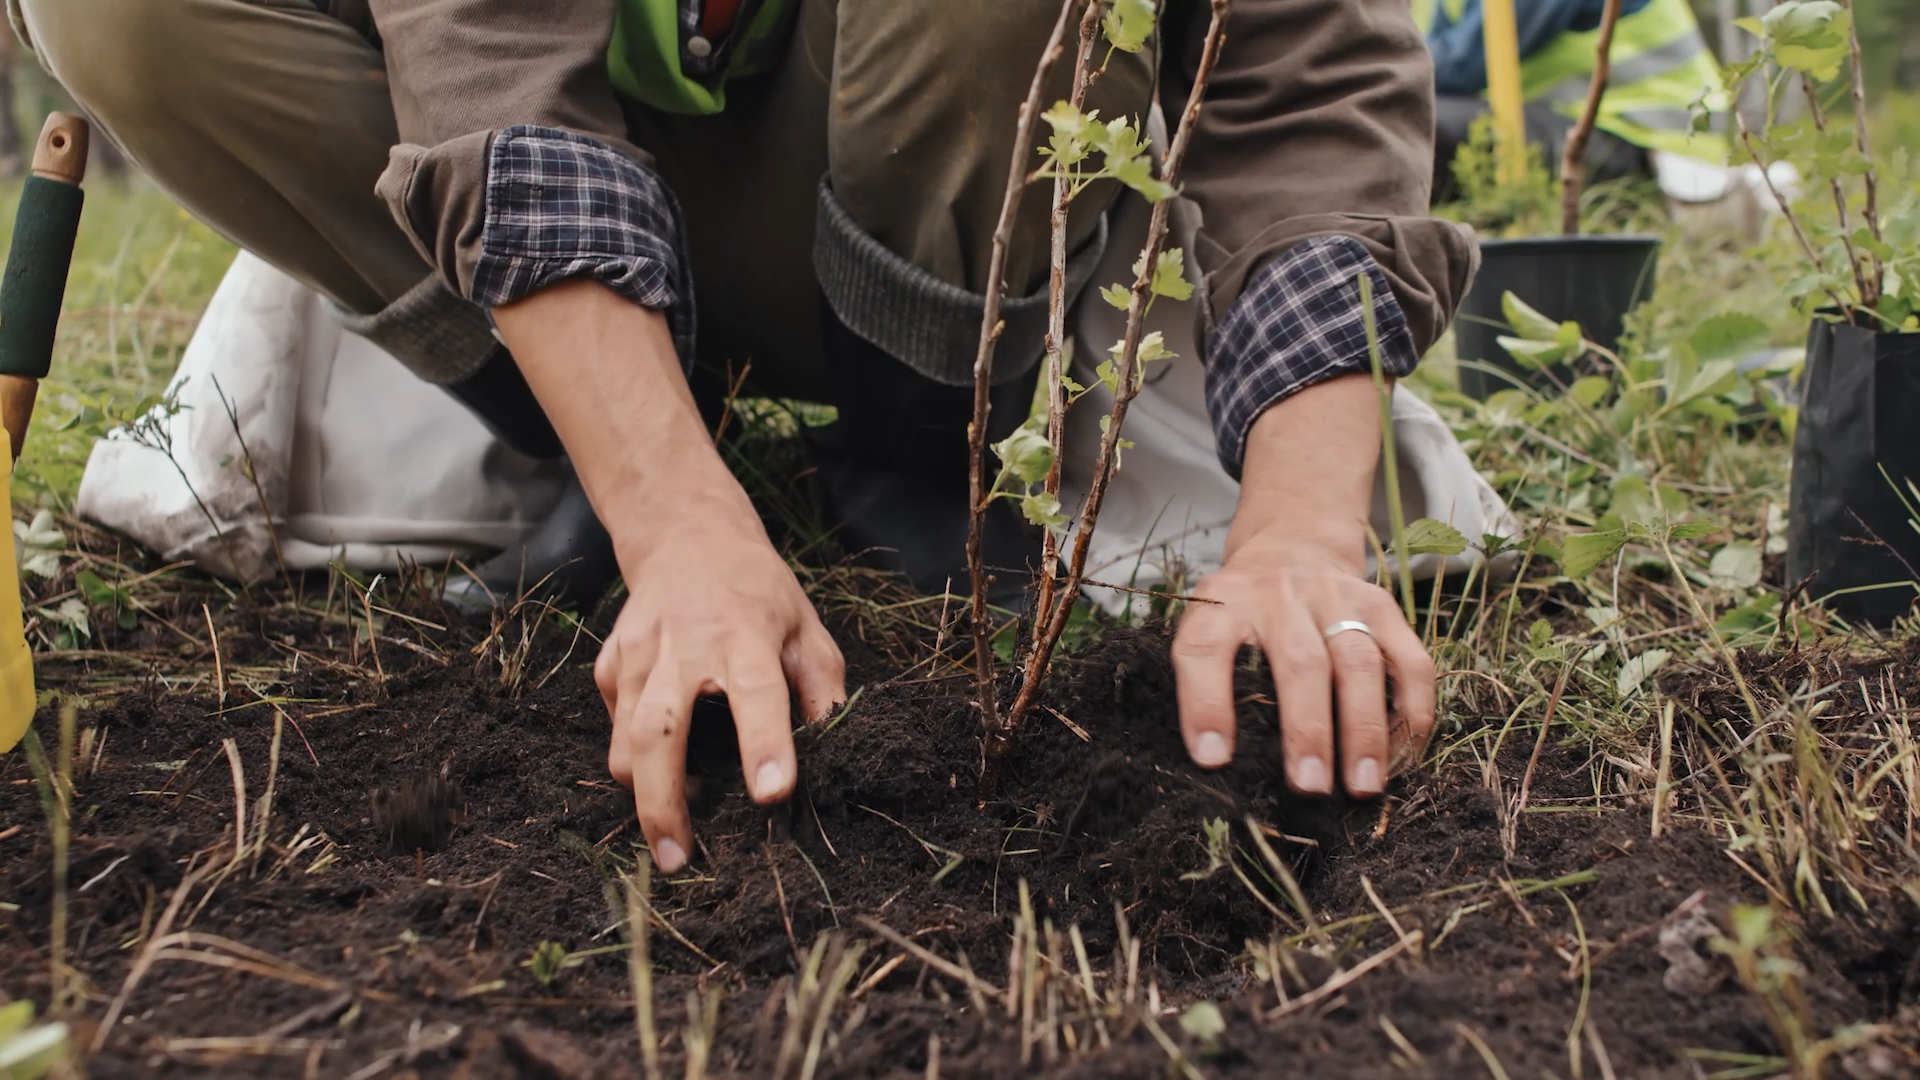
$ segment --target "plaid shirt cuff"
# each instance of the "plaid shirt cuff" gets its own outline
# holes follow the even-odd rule
[[[1248,432],[1264,411],[1307,387],[1340,375],[1372,370],[1357,278],[1362,273],[1369,275],[1382,371],[1391,378],[1409,375],[1419,361],[1405,317],[1384,274],[1360,242],[1350,237],[1334,235],[1307,239],[1267,262],[1253,277],[1207,338],[1206,394],[1220,461],[1228,474],[1239,480]]]
[[[693,361],[694,298],[677,202],[655,174],[630,157],[598,141],[560,129],[521,125],[498,131],[490,145],[480,252],[473,271],[469,300],[489,308],[515,301],[547,285],[575,278],[594,279],[642,307],[665,311],[683,366]]]

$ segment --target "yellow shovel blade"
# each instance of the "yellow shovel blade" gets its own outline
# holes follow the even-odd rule
[[[11,751],[25,734],[34,713],[35,697],[31,657],[24,635],[24,622],[15,556],[10,501],[3,498],[8,486],[0,482],[0,501],[7,501],[9,508],[0,518],[0,753]],[[0,449],[5,449],[4,429],[0,429]],[[0,475],[1,482],[11,477],[10,459],[8,472]]]

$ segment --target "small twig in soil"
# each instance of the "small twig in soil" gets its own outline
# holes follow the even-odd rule
[[[1502,836],[1506,860],[1511,861],[1517,849],[1518,823],[1529,801],[1531,784],[1555,714],[1563,695],[1571,670],[1571,664],[1564,664],[1547,704],[1536,740],[1523,775],[1514,807],[1510,812]]]
[[[1390,909],[1381,899],[1367,875],[1362,874],[1360,878],[1363,890],[1371,903],[1399,938],[1403,941],[1410,941],[1411,936]],[[1416,957],[1419,950],[1414,949]]]
[[[793,954],[797,958],[800,954],[794,932],[787,899],[779,870],[771,844],[763,847],[772,875],[780,910],[782,923]]]
[[[1266,841],[1261,824],[1250,815],[1244,819],[1246,827],[1258,851],[1284,889],[1289,900],[1329,959],[1334,957],[1333,944],[1314,915],[1311,906],[1295,876]]]
[[[1584,180],[1583,158],[1610,78],[1610,54],[1615,28],[1622,10],[1622,0],[1605,0],[1597,37],[1593,70],[1583,108],[1564,145],[1560,169],[1562,185],[1562,232],[1566,237],[1580,234],[1579,203]]]
[[[1309,1007],[1325,1000],[1401,953],[1418,946],[1425,936],[1421,930],[1415,931],[1348,970],[1337,973],[1316,989],[1293,999],[1286,1004],[1268,1011],[1266,1015],[1268,1020],[1274,1020]]]
[[[120,989],[110,1004],[90,1045],[90,1051],[96,1054],[100,1052],[114,1029],[131,994],[154,963],[160,942],[167,938],[189,894],[204,874],[197,852],[189,861],[185,871],[147,940],[137,952]]]
[[[858,921],[869,930],[939,973],[960,983],[985,999],[1008,1002],[1007,989],[994,986],[970,971],[945,959],[928,949],[912,941],[886,924],[867,916],[859,916]]]

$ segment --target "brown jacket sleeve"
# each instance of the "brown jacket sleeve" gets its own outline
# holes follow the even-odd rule
[[[416,245],[460,293],[469,295],[483,224],[489,145],[494,132],[517,124],[563,129],[591,137],[643,162],[649,159],[625,141],[626,127],[606,70],[606,51],[613,24],[615,0],[369,0],[382,43],[401,140],[376,188]]]
[[[1442,334],[1469,282],[1478,257],[1471,229],[1429,217],[1434,108],[1431,60],[1405,0],[1235,0],[1226,27],[1226,40],[1208,88],[1181,179],[1205,217],[1194,255],[1206,278],[1204,317],[1208,326],[1234,303],[1250,276],[1266,259],[1309,237],[1338,233],[1359,239],[1386,273],[1420,352]],[[1168,13],[1162,102],[1171,123],[1177,122],[1199,60],[1210,12],[1206,0],[1175,0]]]

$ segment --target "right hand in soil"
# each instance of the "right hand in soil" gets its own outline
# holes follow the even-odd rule
[[[1219,768],[1232,758],[1236,721],[1233,674],[1242,645],[1254,645],[1265,653],[1274,676],[1285,770],[1290,786],[1302,794],[1331,794],[1339,781],[1356,797],[1378,796],[1395,767],[1416,755],[1433,723],[1435,678],[1432,660],[1390,595],[1363,577],[1367,518],[1380,442],[1379,404],[1370,376],[1339,376],[1306,388],[1271,407],[1256,420],[1247,439],[1240,502],[1228,535],[1223,568],[1199,582],[1194,594],[1213,602],[1190,604],[1181,620],[1173,647],[1181,728],[1191,758],[1202,767]],[[1389,715],[1387,686],[1391,675],[1393,707]],[[1337,630],[1353,622],[1367,628]]]
[[[613,722],[608,761],[613,778],[634,791],[636,812],[656,864],[669,873],[686,865],[693,836],[684,798],[686,745],[694,698],[723,693],[731,706],[750,795],[763,805],[787,798],[797,775],[791,728],[790,684],[807,720],[821,716],[845,697],[843,658],[789,568],[775,552],[746,494],[721,461],[688,391],[665,319],[589,280],[556,283],[493,311],[495,324],[560,437],[595,510],[612,537],[630,595],[595,663],[595,680]]]
[[[826,715],[845,698],[843,658],[789,569],[769,544],[756,519],[751,530],[679,526],[671,537],[659,538],[628,576],[631,593],[595,663],[595,680],[613,722],[608,761],[613,778],[633,791],[637,814],[657,866],[669,873],[685,865],[693,838],[685,801],[685,757],[691,712],[697,695],[726,694],[737,730],[741,761],[751,797],[760,805],[782,801],[791,793],[797,773],[788,685],[797,691],[803,716],[810,721]]]

